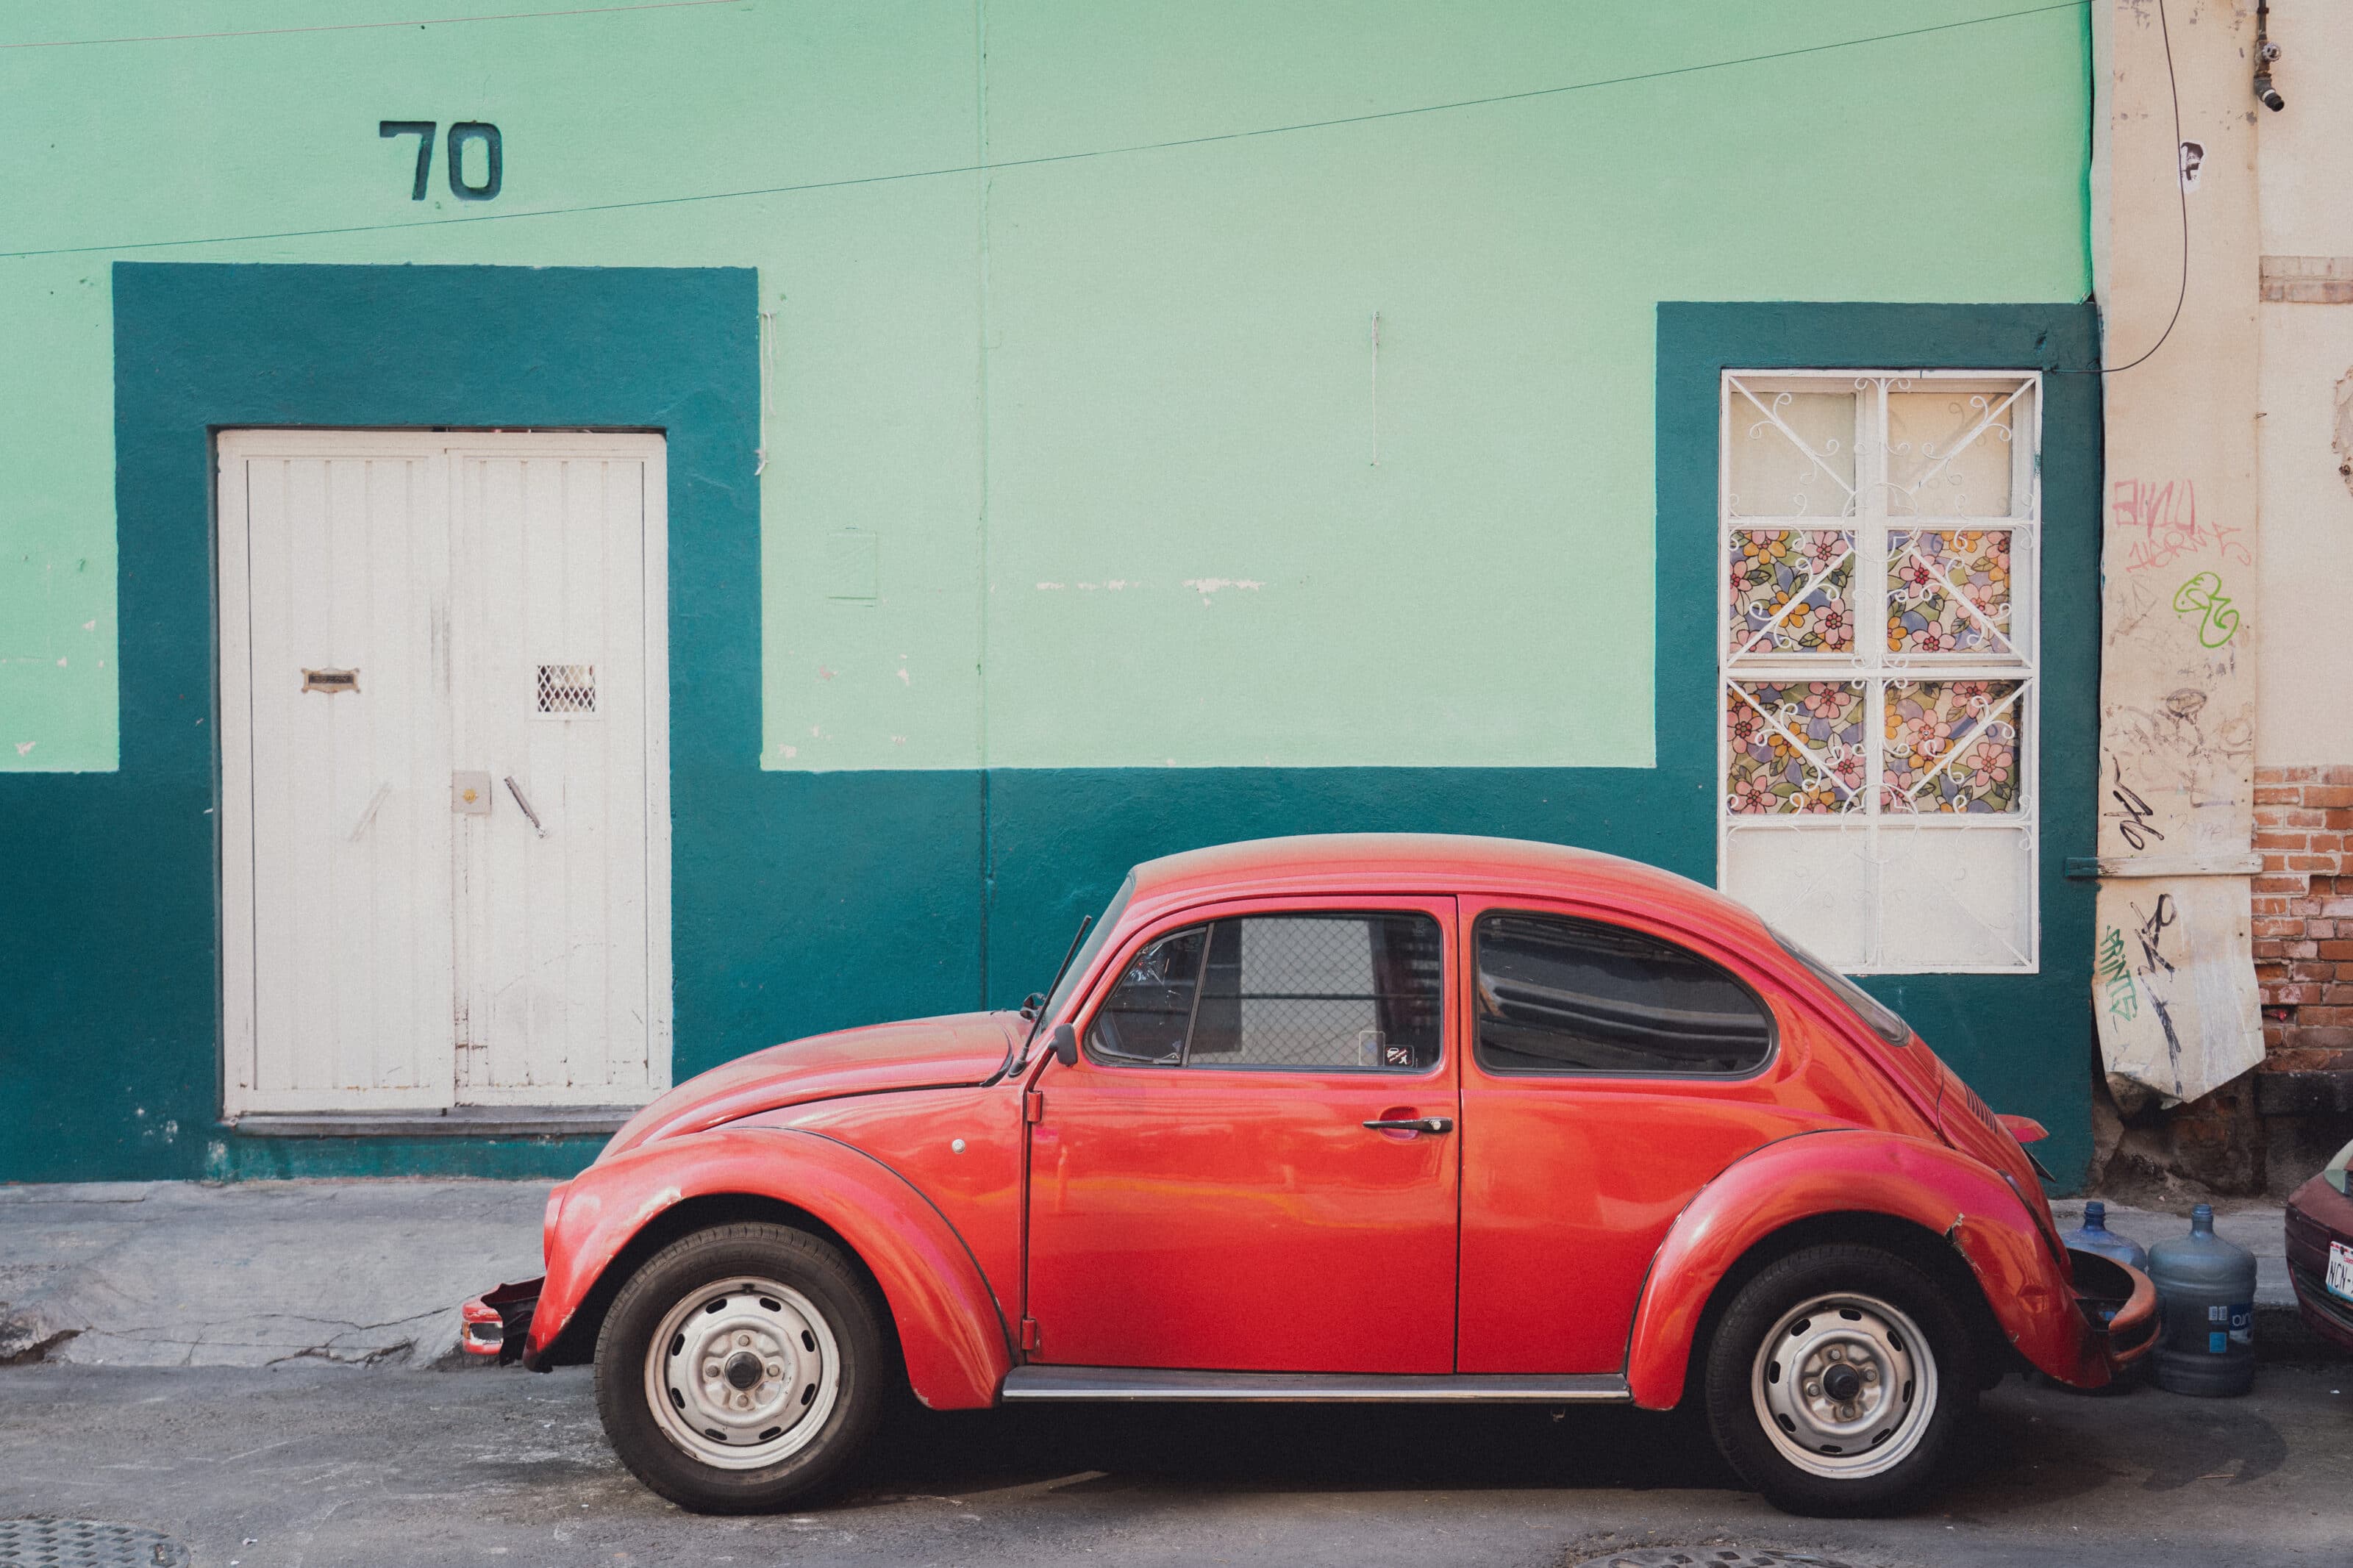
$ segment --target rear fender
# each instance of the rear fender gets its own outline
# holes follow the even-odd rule
[[[875,1158],[820,1133],[804,1130],[735,1128],[662,1141],[590,1167],[565,1189],[560,1209],[553,1210],[545,1238],[546,1275],[523,1360],[536,1367],[629,1241],[674,1205],[700,1196],[746,1194],[767,1197],[807,1212],[837,1233],[872,1274],[892,1311],[912,1390],[934,1409],[988,1406],[1011,1363],[1009,1339],[997,1303],[965,1242],[923,1194]]]
[[[1765,1146],[1728,1168],[1700,1192],[1679,1217],[1655,1257],[1633,1321],[1627,1375],[1634,1402],[1646,1408],[1670,1409],[1682,1399],[1696,1334],[1714,1292],[1744,1257],[1781,1229],[1809,1218],[1859,1212],[1891,1216],[1950,1243],[1966,1261],[2004,1335],[2036,1368],[2078,1386],[2098,1386],[2109,1376],[2075,1304],[2072,1282],[2047,1246],[2022,1198],[1982,1163],[1944,1145],[1875,1131],[1841,1130],[1792,1136]]]

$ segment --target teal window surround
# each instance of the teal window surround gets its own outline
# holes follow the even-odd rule
[[[1657,756],[1662,769],[1692,780],[1712,808],[1717,703],[1717,479],[1720,374],[1725,370],[1865,367],[2066,371],[2043,378],[2042,597],[2041,970],[2032,975],[1885,974],[1860,982],[1902,1014],[1998,1110],[2027,1108],[2052,1130],[2045,1162],[2071,1184],[2088,1165],[2090,1062],[2094,1047],[2090,996],[2094,888],[2064,878],[2066,856],[2089,853],[2095,836],[2102,436],[2100,377],[2081,371],[2097,363],[2096,314],[2090,304],[1661,303],[1656,386],[1658,685]],[[1715,881],[1713,840],[1702,851],[1701,880]]]

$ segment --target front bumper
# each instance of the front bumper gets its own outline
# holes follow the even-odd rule
[[[2353,1304],[2327,1291],[2321,1276],[2291,1267],[2290,1276],[2301,1319],[2317,1336],[2347,1351],[2353,1351]]]
[[[519,1361],[522,1356],[544,1280],[543,1277],[518,1283],[504,1284],[466,1302],[461,1309],[460,1347],[469,1353],[496,1357],[501,1365]]]
[[[2321,1176],[2315,1176],[2292,1194],[2284,1213],[2284,1250],[2291,1281],[2303,1321],[2317,1335],[2337,1345],[2353,1351],[2353,1302],[2330,1293],[2325,1284],[2330,1244],[2353,1245],[2353,1200],[2335,1191]]]
[[[2156,1346],[2158,1326],[2157,1296],[2152,1282],[2144,1272],[2095,1254],[2071,1248],[2068,1253],[2074,1275],[2076,1305],[2085,1322],[2087,1372],[2094,1363],[2106,1373],[2103,1383],[2146,1356]]]

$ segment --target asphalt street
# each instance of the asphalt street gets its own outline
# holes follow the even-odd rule
[[[907,1415],[853,1492],[833,1505],[784,1517],[699,1519],[656,1499],[621,1470],[600,1434],[585,1368],[539,1377],[515,1369],[386,1370],[304,1362],[270,1368],[36,1365],[0,1370],[0,1515],[56,1515],[140,1524],[187,1542],[200,1565],[565,1564],[1326,1563],[1567,1564],[1618,1548],[1660,1543],[1810,1552],[1862,1568],[2015,1564],[2159,1565],[2336,1564],[2353,1561],[2353,1364],[2265,1365],[2252,1397],[2202,1402],[2148,1390],[2086,1397],[2011,1378],[1988,1396],[1965,1472],[1933,1511],[1889,1521],[1836,1522],[1784,1517],[1742,1489],[1691,1425],[1630,1411],[1144,1407]]]

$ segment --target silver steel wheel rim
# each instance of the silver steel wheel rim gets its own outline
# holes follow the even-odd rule
[[[663,1435],[694,1459],[715,1468],[740,1471],[771,1466],[803,1448],[822,1430],[839,1395],[841,1358],[835,1335],[824,1316],[806,1296],[776,1281],[754,1277],[731,1277],[687,1294],[667,1311],[647,1349],[644,1371],[645,1395]]]
[[[1752,1393],[1756,1414],[1781,1457],[1809,1474],[1832,1479],[1857,1479],[1883,1473],[1901,1463],[1923,1441],[1937,1405],[1937,1370],[1934,1352],[1915,1323],[1900,1310],[1872,1297],[1834,1294],[1810,1300],[1785,1314],[1761,1342],[1752,1367]]]

